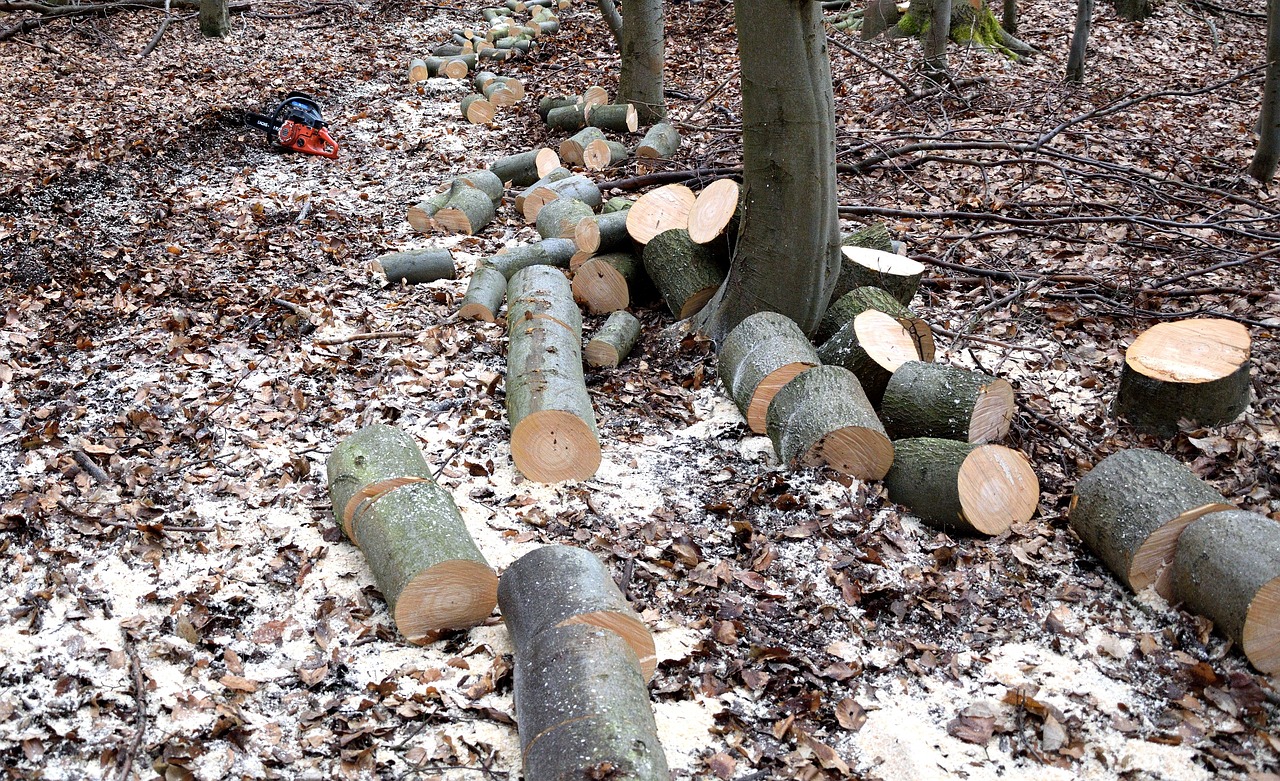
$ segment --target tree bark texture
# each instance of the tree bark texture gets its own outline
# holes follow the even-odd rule
[[[887,431],[894,438],[934,437],[976,443],[999,441],[1007,435],[1017,407],[1012,387],[1007,381],[980,372],[934,363],[912,361],[903,364],[894,373],[886,387],[881,406],[881,416]]]
[[[1112,0],[1118,16],[1128,21],[1140,21],[1150,16],[1153,12],[1153,8],[1151,0]]]
[[[207,38],[215,38],[224,37],[230,34],[230,26],[228,10],[228,0],[200,0],[199,15],[199,25],[202,35]]]
[[[538,188],[573,176],[572,172],[561,165],[549,171],[518,194],[514,200],[514,208],[523,214],[524,204],[528,197],[532,195]]]
[[[508,182],[515,187],[526,187],[538,181],[544,170],[549,171],[559,167],[559,161],[553,150],[543,148],[501,158],[490,164],[490,168],[504,183]],[[551,166],[552,158],[555,158],[555,164]]]
[[[524,268],[531,266],[553,266],[562,268],[567,267],[574,250],[574,243],[568,239],[552,238],[514,248],[508,252],[488,257],[483,263],[501,272],[506,279],[510,280],[515,273]]]
[[[571,198],[561,198],[547,204],[538,213],[535,223],[536,230],[543,239],[554,238],[572,239],[577,225],[582,220],[593,216],[592,207],[582,201]]]
[[[1266,49],[1267,65],[1263,89],[1261,110],[1257,128],[1260,138],[1250,169],[1251,177],[1263,183],[1269,183],[1274,177],[1280,157],[1280,0],[1269,0],[1267,16],[1267,45]]]
[[[817,353],[796,323],[784,315],[769,311],[762,311],[743,319],[722,342],[718,360],[719,377],[729,396],[735,402],[752,431],[758,434],[767,434],[766,415],[770,402],[783,386],[801,372],[819,364]]]
[[[878,480],[884,477],[893,462],[893,446],[857,379],[848,370],[834,366],[818,366],[802,372],[782,387],[769,403],[766,416],[767,432],[782,463],[792,467],[825,465],[863,480]]]
[[[482,263],[476,266],[469,281],[467,290],[458,310],[459,318],[494,322],[498,311],[505,297],[508,279],[498,270]]]
[[[713,253],[708,247],[694,243],[685,229],[679,228],[661,232],[651,238],[642,250],[645,271],[660,293],[669,310],[679,319],[688,318],[700,311],[711,298],[724,280],[724,273]]]
[[[388,253],[377,258],[377,262],[389,282],[427,283],[443,279],[454,279],[456,274],[453,257],[448,249],[425,249]]]
[[[629,0],[624,5],[619,45],[621,57],[618,96],[618,103],[634,105],[640,120],[646,124],[663,118],[666,114],[664,91],[665,32],[662,0]]]

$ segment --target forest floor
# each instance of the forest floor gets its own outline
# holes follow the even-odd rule
[[[478,237],[413,236],[403,211],[450,177],[506,154],[558,143],[532,111],[542,95],[615,85],[616,51],[590,3],[561,12],[562,33],[500,71],[523,78],[531,96],[484,128],[457,118],[462,82],[407,83],[407,62],[479,14],[413,2],[255,2],[225,41],[203,41],[190,17],[172,24],[153,55],[137,59],[162,17],[157,9],[55,22],[0,44],[0,291],[0,573],[0,767],[7,778],[518,778],[519,754],[511,700],[510,645],[499,619],[420,648],[399,639],[360,553],[337,532],[324,485],[324,459],[337,441],[370,422],[393,423],[417,437],[489,560],[499,570],[540,543],[579,544],[604,559],[655,632],[662,659],[650,692],[670,765],[678,778],[1262,779],[1280,771],[1280,690],[1204,622],[1151,595],[1126,592],[1065,525],[1073,483],[1104,455],[1135,445],[1170,452],[1242,507],[1280,518],[1280,303],[1274,254],[1280,201],[1246,177],[1261,84],[1262,4],[1161,3],[1154,18],[1135,25],[1099,8],[1086,86],[1061,83],[1074,8],[1039,0],[1023,7],[1019,36],[1047,53],[1019,65],[982,51],[951,50],[956,77],[981,80],[964,95],[908,97],[883,71],[911,80],[917,45],[834,36],[862,58],[833,47],[843,205],[873,212],[930,267],[916,312],[961,338],[939,338],[940,358],[1010,378],[1022,405],[1009,442],[1031,458],[1042,483],[1039,513],[991,540],[945,536],[898,512],[878,485],[779,467],[767,438],[752,436],[719,385],[709,343],[676,333],[665,309],[637,308],[647,335],[620,369],[587,373],[605,452],[598,476],[552,487],[524,482],[512,468],[503,403],[503,327],[455,319],[463,280],[388,287],[369,261],[390,248],[450,245],[464,270],[501,247],[537,238],[508,205]],[[1255,400],[1240,423],[1163,440],[1140,436],[1107,414],[1126,344],[1156,320],[1198,315],[1232,317],[1250,326]],[[739,164],[739,105],[731,4],[668,3],[670,106],[687,139],[671,169]],[[275,152],[237,119],[295,89],[317,95],[343,151],[336,161]],[[414,336],[332,343],[361,332],[405,330]],[[903,146],[930,140],[950,146],[906,154]]]

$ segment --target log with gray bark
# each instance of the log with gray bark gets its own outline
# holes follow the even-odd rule
[[[747,317],[727,335],[719,351],[718,366],[719,376],[728,396],[735,402],[753,432],[767,434],[766,414],[771,401],[782,388],[800,373],[819,364],[818,356],[804,334],[792,320],[778,313],[765,311]]]
[[[409,82],[414,83],[426,80],[430,77],[426,62],[422,59],[412,59],[409,71]]]
[[[564,132],[574,133],[588,126],[589,118],[593,107],[585,103],[574,103],[574,104],[552,108],[546,115],[546,124],[551,128]]]
[[[568,239],[550,238],[532,244],[519,246],[486,258],[483,262],[501,272],[508,280],[518,271],[529,266],[552,266],[560,268],[567,268],[574,251],[574,243]]]
[[[889,497],[932,526],[946,532],[995,535],[1006,531],[1011,525],[1029,520],[1036,510],[1039,499],[1038,481],[1027,460],[1020,452],[995,444],[976,444],[936,438],[914,438],[894,441],[894,462],[884,480]]]
[[[477,64],[476,55],[464,55],[462,56],[450,56],[446,57],[434,56],[426,58],[424,62],[430,76],[453,79],[463,79]]]
[[[505,297],[508,279],[499,271],[488,265],[481,263],[473,270],[467,289],[459,307],[458,316],[463,319],[494,322],[498,311]]]
[[[514,206],[517,211],[523,213],[525,203],[528,198],[536,189],[573,176],[572,172],[565,167],[559,166],[549,171],[518,194],[514,200]]]
[[[472,124],[491,124],[495,115],[495,106],[481,94],[472,94],[463,98],[460,104],[461,116]]]
[[[537,109],[540,118],[543,122],[547,121],[550,112],[558,108],[577,105],[581,102],[577,96],[551,95],[540,99]]]
[[[641,322],[628,312],[620,310],[612,313],[601,328],[595,333],[584,349],[584,358],[589,365],[595,368],[616,368],[634,347],[641,333]]]
[[[326,462],[328,486],[335,513],[346,536],[364,552],[377,585],[401,634],[414,643],[430,642],[443,630],[470,627],[485,621],[496,603],[497,578],[471,537],[451,496],[433,481],[431,470],[412,437],[392,427],[375,423],[338,443]]]
[[[414,231],[420,233],[426,233],[434,229],[434,215],[445,205],[451,194],[451,190],[445,190],[444,192],[425,198],[407,210],[406,219]]]
[[[925,266],[904,256],[858,246],[842,246],[842,266],[833,299],[852,289],[867,286],[878,287],[887,291],[903,305],[908,305],[918,289]]]
[[[888,253],[900,254],[895,249],[895,244],[886,226],[882,223],[877,222],[866,225],[848,234],[842,235],[841,246],[848,246],[868,248]]]
[[[626,308],[649,283],[642,260],[630,251],[595,256],[581,264],[575,271],[571,287],[576,301],[586,306],[591,314],[604,314]]]
[[[597,139],[587,144],[584,148],[582,154],[582,166],[590,171],[599,171],[622,163],[628,159],[628,153],[626,147],[619,142],[606,139],[602,140]]]
[[[534,226],[542,238],[558,238],[573,239],[578,222],[593,216],[593,208],[582,201],[572,198],[560,198],[549,203],[539,210]]]
[[[575,175],[533,187],[532,192],[526,196],[521,207],[521,212],[527,221],[534,222],[542,208],[553,201],[563,198],[575,199],[583,202],[593,209],[601,204],[601,194],[598,186],[588,177],[581,175]]]
[[[573,238],[576,249],[571,268],[576,269],[576,265],[597,254],[618,251],[631,246],[632,241],[627,230],[627,209],[603,212],[580,221],[575,227]]]
[[[910,361],[900,366],[888,382],[881,404],[881,417],[887,431],[893,438],[934,437],[976,443],[997,442],[1007,435],[1017,409],[1012,386],[1005,380],[976,371],[927,362]]]
[[[566,268],[573,253],[573,243],[565,239],[545,239],[533,244],[516,247],[499,254],[486,258],[478,264],[472,274],[458,313],[461,318],[493,322],[506,295],[508,279],[521,269],[533,265],[545,265]]]
[[[933,361],[935,353],[935,344],[932,331],[927,324],[883,289],[868,286],[853,289],[832,300],[812,336],[816,344],[823,344],[848,323],[867,310],[874,309],[894,317],[914,338],[922,360]]]
[[[921,335],[912,320],[898,318],[875,308],[868,308],[856,315],[822,344],[818,351],[822,363],[844,366],[857,376],[872,403],[878,408],[891,375],[905,362],[923,360]],[[930,339],[928,346],[933,347]]]
[[[606,138],[602,130],[595,127],[585,127],[559,144],[559,156],[563,162],[574,165],[583,165],[583,152],[587,145],[598,140],[602,141]]]
[[[848,370],[835,366],[819,366],[803,371],[784,385],[767,405],[766,430],[782,463],[792,467],[825,465],[863,480],[878,480],[884,477],[893,462],[893,446],[856,378]]]
[[[655,124],[645,134],[636,149],[636,157],[641,158],[647,158],[651,160],[671,158],[679,148],[681,140],[680,134],[672,124],[664,121]]]
[[[694,243],[685,229],[673,229],[659,233],[648,240],[643,250],[643,260],[646,273],[662,296],[669,310],[679,319],[691,317],[703,308],[719,288],[725,277],[725,270],[710,247]],[[628,218],[628,229],[632,221]]]
[[[455,279],[456,273],[452,254],[448,249],[426,248],[389,253],[379,256],[375,261],[390,283],[406,282],[414,284],[427,283],[443,279]]]
[[[560,167],[560,160],[555,151],[547,148],[542,148],[501,158],[490,164],[489,168],[504,182],[516,187],[526,187],[535,183],[543,176]]]
[[[590,126],[620,133],[628,133],[635,132],[638,127],[638,116],[634,105],[628,104],[606,104],[593,107],[588,120]]]
[[[432,218],[436,228],[448,233],[459,233],[471,235],[480,231],[494,219],[496,212],[494,202],[488,193],[455,180],[451,187],[449,197]]]

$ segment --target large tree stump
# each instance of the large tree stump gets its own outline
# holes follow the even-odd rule
[[[612,313],[606,321],[584,348],[584,357],[588,364],[595,368],[616,368],[631,351],[638,340],[641,330],[641,322],[628,312],[620,310]]]
[[[707,244],[735,232],[741,196],[741,186],[733,179],[718,179],[699,192],[689,214],[688,227],[690,236],[697,244]]]
[[[527,187],[560,166],[560,160],[555,151],[547,148],[542,148],[501,158],[493,162],[489,167],[502,181],[516,187]]]
[[[1262,515],[1236,510],[1208,514],[1188,525],[1178,539],[1176,551],[1170,570],[1173,597],[1187,609],[1210,619],[1218,630],[1236,643],[1258,671],[1271,675],[1280,672],[1280,523]]]
[[[487,619],[496,603],[497,579],[468,532],[451,496],[433,481],[431,471],[413,438],[393,427],[374,424],[341,441],[327,460],[328,488],[335,512],[345,535],[365,553],[377,585],[401,634],[412,643],[431,642],[441,630],[470,627]]]
[[[579,222],[575,229],[573,237],[576,249],[571,267],[597,254],[622,250],[630,245],[631,239],[627,229],[627,210],[619,210],[592,216]]]
[[[637,200],[627,212],[626,228],[634,240],[640,244],[646,244],[655,236],[666,231],[676,229],[687,229],[690,210],[696,201],[696,196],[689,188],[678,184],[660,187],[650,191]]]
[[[594,413],[583,381],[581,347],[581,315],[572,297],[568,280],[553,266],[534,265],[514,273],[508,286],[508,369],[505,383],[513,460],[521,473],[531,480],[547,483],[590,478],[599,467],[601,456]]]
[[[909,361],[900,366],[888,382],[882,401],[881,416],[886,429],[893,438],[933,437],[976,443],[997,442],[1007,435],[1016,411],[1016,403],[1012,386],[1005,380],[978,372],[932,363]]]
[[[887,291],[903,305],[908,305],[918,289],[924,270],[923,264],[901,255],[855,246],[843,246],[841,271],[833,299],[852,289],[867,286],[878,287]]]
[[[1038,479],[1021,452],[993,444],[979,445],[936,438],[914,438],[894,441],[894,462],[883,482],[892,501],[903,505],[928,524],[943,531],[995,535],[1002,533],[1013,524],[1029,520],[1036,510],[1039,499]]]
[[[543,631],[525,648],[517,648],[514,667],[514,695],[523,762],[523,774],[526,781],[567,781],[595,777],[645,781],[666,781],[670,778],[638,660],[629,645],[616,633],[595,626],[572,624]]]
[[[1168,596],[1168,576],[1162,571],[1173,558],[1179,536],[1188,524],[1206,514],[1234,508],[1223,502],[1220,494],[1171,457],[1152,450],[1132,449],[1113,454],[1099,463],[1078,482],[1070,503],[1069,523],[1088,548],[1093,551],[1120,580],[1137,593],[1154,583],[1161,594]]]
[[[893,316],[914,337],[921,359],[927,362],[934,360],[935,346],[932,331],[928,325],[886,291],[877,287],[865,286],[848,291],[832,301],[812,336],[814,343],[822,345],[856,316],[870,309],[875,309]]]
[[[919,334],[915,329],[889,314],[873,308],[863,311],[848,322],[820,347],[818,353],[822,363],[844,366],[857,376],[871,402],[878,408],[890,377],[905,362],[923,360]]]
[[[539,210],[534,226],[542,238],[555,238],[574,239],[577,223],[594,215],[592,207],[582,201],[571,198],[560,198],[549,203]]]
[[[643,250],[644,269],[663,297],[669,310],[679,319],[691,317],[703,308],[719,288],[725,277],[725,272],[710,248],[693,243],[685,229],[671,229],[649,238]],[[632,225],[628,219],[628,229]]]
[[[535,190],[553,183],[573,176],[572,172],[563,167],[557,167],[548,172],[538,180],[518,194],[514,200],[514,206],[517,211],[523,214],[524,209],[524,205],[528,197],[532,195]]]
[[[586,176],[575,175],[545,184],[535,186],[530,194],[525,198],[521,207],[521,211],[527,221],[534,222],[544,206],[558,199],[567,198],[579,200],[594,209],[601,204],[601,194],[597,185]]]
[[[736,404],[754,433],[767,434],[766,413],[775,395],[798,374],[820,363],[813,347],[798,326],[790,319],[777,313],[765,311],[747,317],[729,333],[719,351],[718,369],[720,378],[729,396]]]
[[[494,322],[498,311],[505,297],[508,280],[500,271],[486,264],[481,263],[473,270],[467,289],[459,307],[458,316],[463,319]]]
[[[443,279],[454,279],[456,274],[452,253],[448,249],[425,248],[421,249],[389,253],[379,256],[375,261],[390,283],[397,283],[402,281],[413,284],[427,283]]]
[[[1126,352],[1114,412],[1127,418],[1138,430],[1163,436],[1176,435],[1182,420],[1198,426],[1216,426],[1234,421],[1247,407],[1250,399],[1250,336],[1244,325],[1224,319],[1190,319],[1180,321],[1159,323],[1138,336]]]
[[[524,555],[504,571],[498,586],[498,604],[516,650],[529,648],[543,632],[553,628],[573,624],[585,624],[612,631],[628,643],[637,658],[645,681],[651,679],[656,667],[655,645],[650,631],[618,588],[610,572],[596,556],[583,549],[561,545],[546,545]]]
[[[590,258],[575,271],[571,287],[576,301],[585,305],[592,314],[604,314],[627,308],[633,298],[633,291],[637,291],[648,281],[643,263],[640,258],[631,253],[611,253]]]
[[[766,422],[767,432],[782,463],[792,467],[825,465],[863,480],[878,480],[884,477],[893,462],[894,454],[893,446],[856,378],[849,370],[834,366],[818,366],[802,372],[779,390],[767,407]]]

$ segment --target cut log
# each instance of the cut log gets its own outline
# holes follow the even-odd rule
[[[529,222],[535,221],[539,213],[544,206],[558,199],[575,199],[583,202],[593,209],[601,205],[601,194],[598,186],[588,177],[581,175],[576,175],[534,187],[532,192],[525,198],[522,207],[522,213]]]
[[[405,282],[414,284],[428,283],[442,279],[455,279],[456,273],[452,253],[446,249],[428,248],[383,254],[376,259],[376,263],[391,283]]]
[[[412,59],[409,71],[409,82],[414,83],[426,80],[430,77],[426,62],[422,59]]]
[[[660,293],[669,310],[679,319],[691,317],[703,308],[723,282],[726,272],[709,247],[693,243],[685,229],[673,229],[659,233],[651,238],[643,250],[643,260],[646,273]],[[631,229],[632,223],[629,217],[626,226]],[[638,206],[627,212],[632,214]]]
[[[736,404],[754,433],[767,434],[767,413],[770,402],[783,387],[800,373],[821,363],[813,347],[800,329],[790,318],[774,312],[762,311],[747,317],[729,333],[719,351],[718,369],[720,378],[729,396]]]
[[[782,463],[791,467],[824,465],[862,480],[879,480],[885,476],[894,460],[893,446],[858,381],[851,372],[839,366],[818,366],[802,372],[780,389],[766,408],[766,430]]]
[[[498,77],[498,80],[504,84],[508,90],[514,94],[517,101],[523,100],[526,93],[523,83],[518,79],[514,77]]]
[[[1220,494],[1171,457],[1157,451],[1133,449],[1115,453],[1100,462],[1078,482],[1070,503],[1068,523],[1090,550],[1124,583],[1137,593],[1154,583],[1161,595],[1169,596],[1168,573],[1163,571],[1174,556],[1179,535],[1188,524],[1206,514],[1234,508],[1224,502]]]
[[[503,180],[490,170],[482,169],[463,174],[454,178],[451,183],[459,183],[480,190],[485,193],[496,206],[500,203],[505,192],[505,188]]]
[[[573,238],[576,249],[570,268],[574,270],[587,259],[597,254],[618,251],[631,245],[631,239],[626,227],[627,211],[623,210],[594,215],[580,221],[575,227]]]
[[[1243,325],[1230,320],[1204,318],[1159,323],[1138,336],[1126,352],[1113,413],[1124,416],[1139,431],[1164,436],[1176,435],[1182,420],[1193,426],[1217,426],[1236,420],[1250,402],[1250,335]]]
[[[482,263],[476,266],[470,278],[467,290],[458,310],[459,317],[463,319],[494,322],[498,311],[505,297],[507,285],[507,278],[497,269]]]
[[[475,67],[477,59],[475,54],[469,55],[443,57],[439,56],[428,57],[425,61],[429,74],[434,77],[440,77],[452,79],[463,79]]]
[[[580,102],[577,97],[560,95],[553,95],[542,98],[539,102],[537,110],[540,118],[544,123],[547,121],[549,113],[554,109],[576,105]]]
[[[546,483],[588,479],[599,469],[601,454],[594,413],[583,381],[581,347],[581,316],[571,294],[569,282],[557,268],[537,264],[520,270],[511,277],[508,289],[508,363],[505,387],[513,460],[517,469],[529,480]]]
[[[1012,386],[1005,380],[979,372],[927,362],[907,361],[894,372],[886,387],[881,406],[881,416],[886,429],[893,438],[935,437],[973,443],[997,442],[1007,435],[1016,411],[1016,403]]]
[[[638,127],[638,115],[635,108],[631,103],[625,104],[606,104],[593,107],[589,117],[589,124],[594,127],[621,133],[635,132]]]
[[[660,159],[668,159],[673,156],[680,146],[681,136],[674,126],[666,122],[659,122],[651,127],[642,139],[636,150],[636,156],[641,158]]]
[[[844,366],[857,376],[871,402],[878,408],[890,377],[906,361],[922,361],[918,334],[896,318],[877,309],[867,309],[848,322],[820,347],[818,353],[822,363]]]
[[[877,222],[865,226],[852,233],[843,235],[841,241],[842,246],[848,246],[868,248],[888,253],[899,254],[895,248],[895,244],[886,226],[882,223]]]
[[[573,133],[585,128],[588,124],[591,108],[588,104],[578,103],[572,105],[555,108],[549,111],[546,117],[546,124],[550,127],[565,132]]]
[[[483,191],[455,182],[448,199],[442,208],[434,215],[434,223],[437,228],[448,233],[476,234],[492,221],[496,213],[493,200]]]
[[[740,185],[732,179],[719,179],[709,185],[698,194],[694,204],[690,211],[688,229],[692,240],[699,244],[709,244],[727,233],[732,233],[737,220],[741,190]]]
[[[546,148],[542,148],[502,158],[493,162],[489,167],[503,182],[518,187],[526,187],[535,183],[543,176],[561,166],[556,151]]]
[[[486,258],[483,263],[501,272],[508,281],[519,270],[535,265],[567,268],[574,251],[573,241],[553,238],[514,248],[506,252]]]
[[[471,627],[487,619],[496,603],[497,579],[468,532],[451,496],[431,479],[431,471],[413,438],[393,427],[374,424],[341,441],[327,460],[328,487],[334,509],[346,536],[364,552],[377,585],[401,634],[412,643],[431,642],[441,630]]]
[[[604,88],[600,86],[591,86],[584,91],[581,102],[592,107],[608,105],[610,100],[608,91]]]
[[[574,237],[577,223],[594,215],[591,207],[579,200],[570,198],[561,198],[549,203],[539,211],[535,224],[536,230],[542,238],[563,238],[570,239]]]
[[[496,107],[504,107],[514,105],[518,100],[515,93],[508,88],[506,84],[495,79],[491,81],[485,86],[481,92],[486,100],[487,100]]]
[[[924,270],[923,265],[904,256],[856,246],[843,246],[842,251],[842,267],[835,294],[839,296],[850,290],[866,286],[878,287],[887,291],[903,305],[908,305],[918,289]]]
[[[414,231],[420,233],[426,233],[434,229],[434,216],[447,202],[451,194],[451,189],[425,199],[407,209],[406,219]]]
[[[1039,499],[1038,481],[1027,460],[1020,452],[995,444],[980,445],[936,438],[914,438],[894,441],[894,463],[883,481],[892,501],[903,505],[928,524],[943,531],[995,535],[1002,533],[1013,524],[1028,521],[1036,510]]]
[[[586,146],[592,142],[605,140],[604,134],[600,129],[593,127],[586,127],[561,143],[559,147],[559,155],[562,160],[573,165],[583,165],[583,152]]]
[[[821,345],[858,315],[870,309],[875,309],[890,315],[899,321],[907,331],[915,337],[917,348],[922,360],[928,362],[933,360],[935,355],[935,344],[931,328],[910,310],[895,299],[886,291],[880,288],[867,286],[848,291],[838,298],[834,298],[812,336],[814,343]]]
[[[1259,514],[1233,510],[1208,514],[1188,525],[1178,539],[1176,552],[1170,571],[1173,597],[1187,609],[1211,620],[1219,631],[1237,644],[1255,668],[1268,676],[1280,671],[1280,523]]]
[[[519,193],[514,200],[514,206],[517,211],[522,213],[526,199],[538,188],[560,180],[568,178],[574,174],[566,168],[562,167],[556,167],[545,174],[538,180]]]
[[[636,655],[628,644],[614,632],[594,626],[573,624],[541,632],[526,648],[517,648],[514,666],[514,690],[524,778],[530,781],[567,781],[571,779],[608,778],[630,781],[669,781],[670,776]]]
[[[596,368],[616,368],[631,351],[638,340],[641,332],[641,322],[628,312],[620,310],[612,313],[606,321],[584,348],[584,358],[589,365]]]
[[[576,301],[585,305],[591,314],[602,314],[624,309],[632,302],[632,291],[637,290],[648,281],[642,260],[631,253],[609,253],[591,258],[578,267],[574,275],[571,287]]]
[[[583,624],[611,631],[628,643],[638,660],[641,673],[647,682],[656,670],[655,644],[650,631],[618,588],[610,572],[596,556],[583,549],[561,545],[546,545],[522,556],[504,571],[498,584],[498,603],[513,644],[519,653],[535,644],[542,633],[553,628],[574,624]]]
[[[599,171],[624,162],[628,156],[626,148],[622,143],[605,139],[607,140],[595,140],[586,145],[582,153],[582,164],[588,171]]]
[[[473,124],[491,124],[495,114],[495,106],[482,95],[472,94],[463,98],[460,104],[462,118]]]
[[[627,229],[634,240],[641,244],[646,244],[655,236],[665,231],[676,229],[687,230],[690,211],[696,201],[696,196],[689,188],[678,184],[673,184],[651,190],[636,201],[628,212]]]

